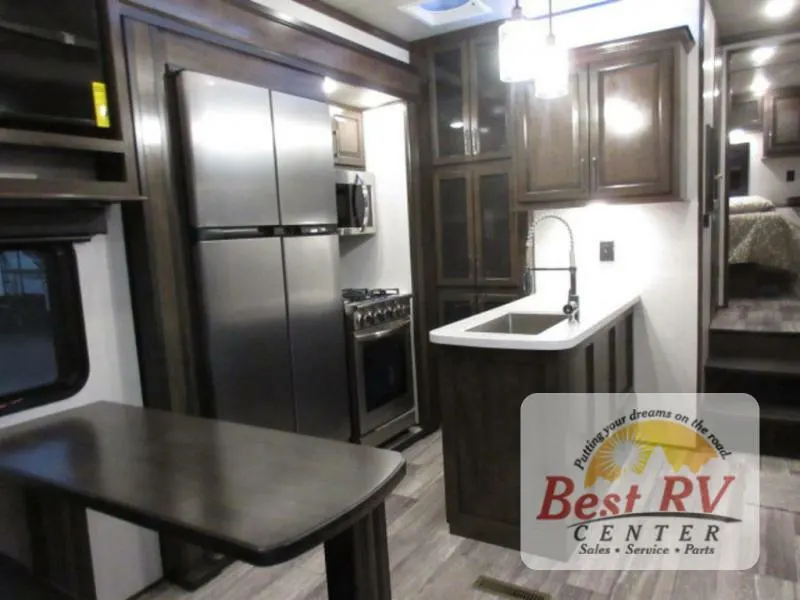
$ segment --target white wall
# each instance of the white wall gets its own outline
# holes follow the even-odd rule
[[[339,36],[347,40],[406,63],[410,61],[409,52],[406,50],[375,36],[316,11],[309,7],[290,0],[254,0],[259,4],[288,16],[299,20]]]
[[[404,292],[411,292],[412,288],[406,154],[406,109],[404,104],[397,103],[364,112],[364,126],[366,169],[376,176],[376,236],[340,238],[340,254],[343,286],[358,288],[367,287],[399,288]]]
[[[787,198],[800,196],[800,157],[763,158],[763,135],[761,131],[748,131],[737,138],[736,142],[749,143],[749,194],[762,196],[773,201],[777,204],[784,204]],[[792,182],[786,182],[786,171],[791,169],[796,170],[796,180]]]
[[[548,213],[560,215],[570,223],[576,236],[579,291],[585,306],[593,297],[621,286],[641,288],[643,303],[635,322],[635,384],[637,392],[695,392],[697,379],[698,273],[698,135],[698,86],[699,52],[696,45],[683,68],[684,139],[681,150],[685,201],[647,205],[595,205],[587,207],[534,212],[536,218]],[[699,5],[697,0],[673,2],[643,3],[638,0],[626,0],[618,10],[640,7],[640,11],[630,12],[624,25],[602,20],[604,27],[597,27],[600,9],[578,14],[594,15],[595,28],[580,45],[616,38],[618,31],[615,27],[625,27],[628,36],[648,30],[654,26],[653,12],[662,16],[663,28],[684,24],[696,31],[699,25]],[[537,227],[536,254],[539,266],[564,266],[568,258],[566,233],[558,223],[551,221]],[[560,273],[539,273],[537,277],[539,293],[555,294],[565,298],[569,285],[567,275]],[[616,245],[616,262],[599,263],[599,241],[614,241]],[[608,33],[607,23],[615,32]]]
[[[108,233],[76,246],[90,364],[90,375],[85,387],[72,399],[0,418],[0,428],[102,400],[137,406],[142,406],[142,397],[120,208],[109,209]],[[89,510],[89,527],[98,598],[102,600],[124,600],[161,577],[160,551],[157,534]],[[27,563],[29,549],[19,489],[5,484],[0,490],[0,551]]]

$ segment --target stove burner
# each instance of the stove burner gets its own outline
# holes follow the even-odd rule
[[[359,289],[345,289],[342,293],[343,299],[347,302],[361,302],[374,299],[385,298],[399,295],[400,293],[399,289],[394,288],[388,289],[376,288],[378,289],[357,288]]]

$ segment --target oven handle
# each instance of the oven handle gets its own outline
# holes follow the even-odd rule
[[[365,333],[358,333],[354,334],[355,340],[359,342],[366,342],[378,340],[393,334],[409,325],[411,321],[409,317],[399,322],[392,325],[376,331]]]

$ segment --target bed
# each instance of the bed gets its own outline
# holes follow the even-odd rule
[[[800,277],[800,226],[795,222],[796,216],[793,209],[777,209],[771,201],[755,196],[731,197],[729,213],[729,263],[731,267],[731,295],[751,297],[794,294]]]

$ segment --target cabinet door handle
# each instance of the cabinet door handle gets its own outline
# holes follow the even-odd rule
[[[472,143],[473,155],[477,155],[480,154],[480,144],[479,129],[476,127],[472,129],[473,145]]]
[[[463,127],[464,147],[465,155],[468,156],[472,154],[470,132],[466,125]]]
[[[580,157],[579,176],[579,184],[582,189],[585,185],[585,166],[586,162],[584,157]]]
[[[592,171],[593,171],[592,175],[594,183],[595,186],[599,186],[598,174],[597,163],[598,165],[597,157],[593,155],[592,160]]]

